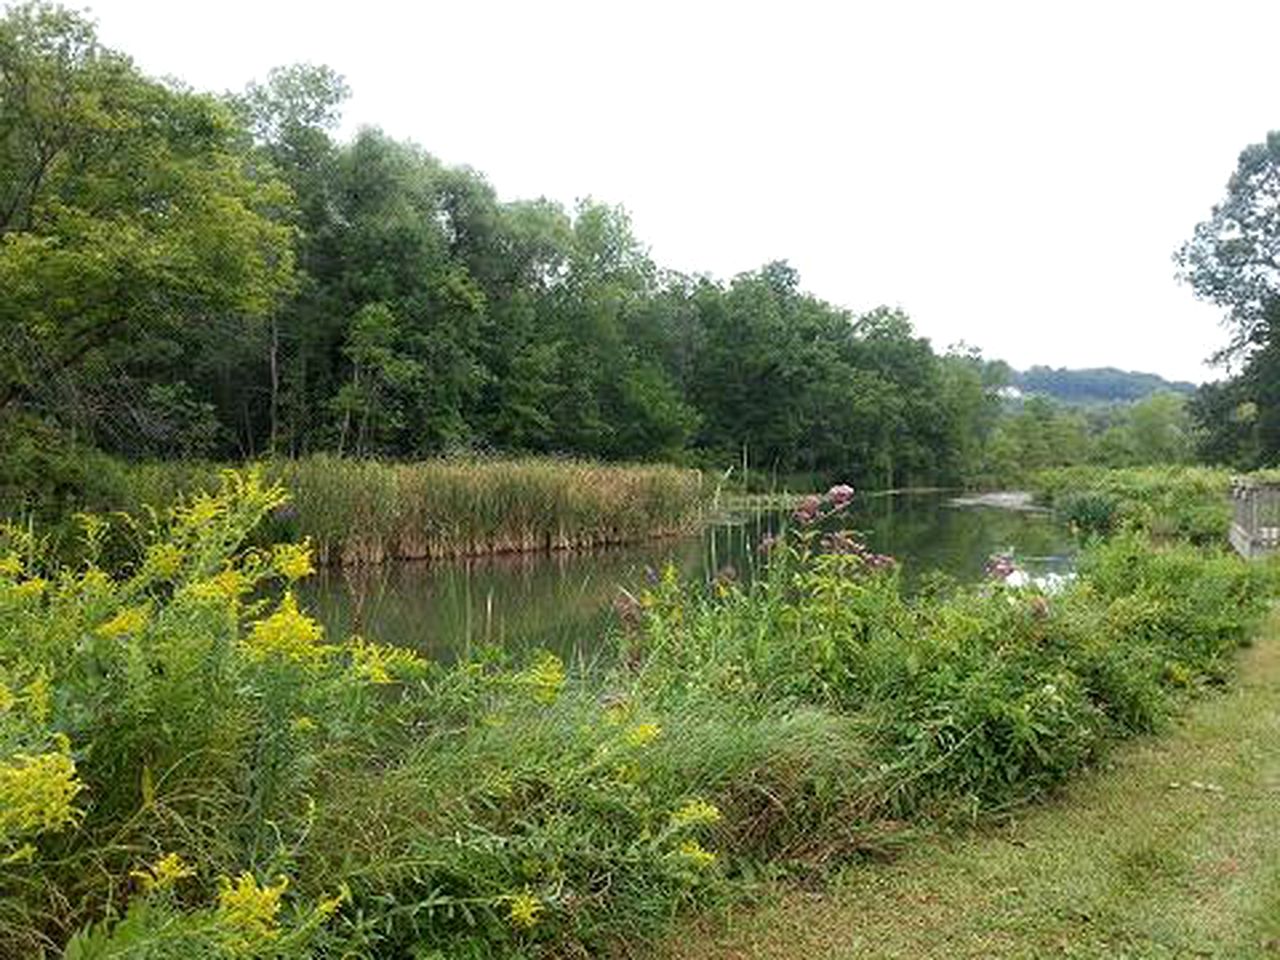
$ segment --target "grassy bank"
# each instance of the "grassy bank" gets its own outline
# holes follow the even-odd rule
[[[1119,752],[1108,769],[1091,774],[1042,807],[981,831],[935,837],[889,864],[864,864],[848,872],[826,894],[783,892],[765,908],[736,914],[728,928],[685,939],[669,953],[684,960],[849,958],[1226,957],[1263,960],[1280,952],[1280,811],[1274,788],[1280,781],[1280,620],[1272,617],[1256,646],[1243,655],[1237,690],[1199,702],[1171,736],[1144,739]]]
[[[1158,539],[1176,539],[1209,546],[1224,543],[1230,518],[1229,493],[1232,473],[1222,468],[1163,466],[1117,469],[1094,467],[1073,467],[1043,471],[1033,476],[1031,486],[1040,501],[1052,507],[1065,519],[1086,534],[1108,534],[1121,529],[1141,531]]]
[[[641,597],[619,596],[616,667],[606,674],[574,675],[550,655],[509,662],[498,654],[446,668],[357,638],[326,637],[293,599],[293,585],[311,569],[305,550],[244,548],[253,528],[284,506],[281,490],[234,474],[139,533],[135,555],[106,569],[92,558],[102,533],[90,523],[89,563],[60,569],[23,530],[9,530],[0,558],[0,920],[0,955],[153,956],[478,958],[624,955],[662,938],[693,908],[735,900],[762,875],[822,872],[850,858],[894,848],[920,824],[969,819],[1039,796],[1097,761],[1114,740],[1159,728],[1197,688],[1224,682],[1270,599],[1271,571],[1222,553],[1125,534],[1087,550],[1078,583],[1053,596],[992,585],[904,598],[894,565],[834,531],[847,490],[801,507],[812,519],[772,547],[764,574],[748,589],[722,579],[706,588],[663,577]]]
[[[700,473],[664,465],[612,465],[580,461],[531,458],[518,460],[446,459],[396,463],[319,456],[298,460],[266,463],[263,472],[291,491],[291,503],[270,518],[270,534],[281,539],[311,538],[320,564],[368,564],[382,561],[589,548],[631,542],[688,531],[697,521],[706,495]],[[132,467],[128,472],[130,506],[171,502],[182,491],[217,486],[217,469],[207,464],[169,463]]]

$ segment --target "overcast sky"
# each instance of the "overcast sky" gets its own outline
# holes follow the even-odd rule
[[[565,2],[284,2],[280,0],[99,0],[90,6],[104,41],[131,54],[147,72],[178,76],[200,89],[237,89],[274,66],[301,61],[330,64],[353,88],[345,130],[368,124],[420,143],[443,160],[483,171],[503,198],[548,196],[569,204],[582,195],[624,205],[660,265],[727,278],[778,257],[790,260],[810,292],[859,311],[881,303],[902,306],[939,348],[962,340],[1016,365],[1112,365],[1198,381],[1216,376],[1201,361],[1225,340],[1216,312],[1175,281],[1171,254],[1221,196],[1240,150],[1280,125],[1275,52],[1280,3],[966,2]]]

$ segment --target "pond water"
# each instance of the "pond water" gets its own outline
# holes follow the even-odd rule
[[[494,644],[513,650],[548,649],[574,661],[592,661],[610,624],[612,603],[621,588],[639,590],[647,568],[659,569],[673,562],[687,579],[706,580],[727,564],[748,580],[759,564],[757,546],[765,535],[778,533],[788,523],[788,513],[762,510],[731,517],[707,526],[701,535],[592,552],[509,555],[430,563],[409,562],[346,570],[323,570],[306,584],[304,600],[333,636],[357,632],[379,641],[414,647],[433,659],[448,660]],[[895,556],[902,565],[905,589],[911,590],[930,572],[940,572],[968,583],[982,578],[984,562],[992,553],[1012,550],[1020,565],[1034,573],[1069,570],[1074,556],[1069,532],[1045,513],[955,502],[949,493],[903,493],[859,497],[841,527],[858,529],[873,550]]]

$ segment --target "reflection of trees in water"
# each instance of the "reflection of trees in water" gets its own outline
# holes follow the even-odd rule
[[[1012,549],[1020,561],[1033,568],[1054,568],[1068,564],[1073,547],[1067,532],[1047,515],[988,507],[951,507],[943,496],[874,497],[853,519],[855,525],[865,529],[870,547],[901,558],[908,581],[939,569],[965,582],[982,578],[984,562],[994,551]]]
[[[720,569],[731,565],[741,579],[750,580],[760,563],[756,549],[764,534],[775,533],[786,523],[782,514],[758,512],[707,530],[703,536],[599,551],[500,555],[461,561],[392,564],[321,572],[307,587],[307,600],[333,634],[343,635],[357,629],[381,641],[411,645],[440,660],[491,643],[515,650],[544,648],[573,660],[590,660],[601,651],[618,588],[639,589],[647,567],[660,568],[673,561],[686,579],[706,582]],[[907,495],[864,498],[843,525],[862,531],[873,549],[902,559],[907,588],[927,571],[942,570],[963,581],[980,579],[986,558],[995,550],[1013,548],[1020,558],[1062,556],[1071,550],[1068,535],[1046,516],[987,508],[953,508],[942,495]]]

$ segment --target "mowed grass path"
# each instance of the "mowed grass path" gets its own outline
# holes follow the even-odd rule
[[[1054,800],[1023,812],[1013,823],[955,837],[925,840],[893,863],[854,866],[824,895],[788,892],[766,907],[740,913],[673,948],[670,955],[687,960],[742,958],[1040,958],[1280,957],[1280,616],[1273,616],[1256,644],[1243,653],[1234,687],[1196,702],[1173,731],[1120,748],[1106,767],[1066,789]]]

